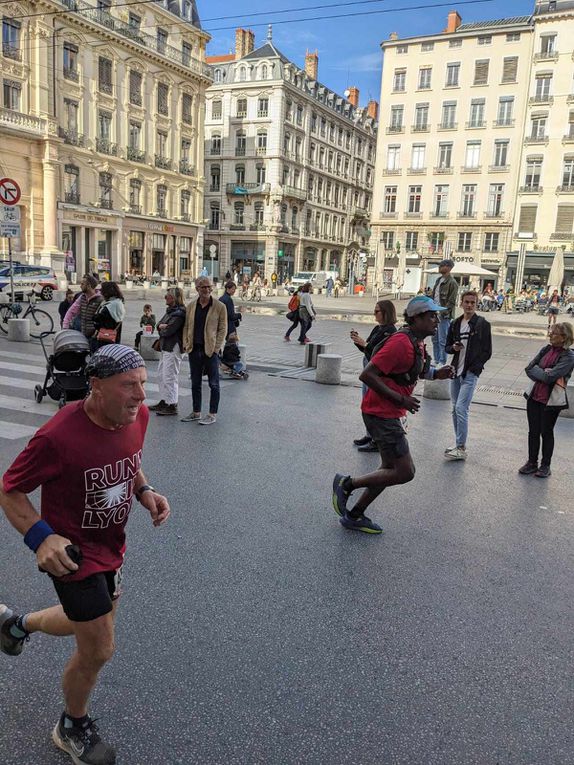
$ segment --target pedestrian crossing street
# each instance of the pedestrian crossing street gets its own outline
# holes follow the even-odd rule
[[[35,385],[44,383],[46,372],[46,362],[39,346],[37,353],[13,351],[6,342],[0,344],[0,442],[30,437],[52,416],[58,411],[58,403],[47,396],[39,404],[35,401],[34,392]],[[145,386],[148,397],[145,401],[151,403],[156,401],[159,387],[156,381],[157,362],[148,362],[148,381]],[[187,364],[183,363],[180,378],[180,398],[185,399],[191,396],[189,376]],[[222,387],[233,383],[222,381]]]

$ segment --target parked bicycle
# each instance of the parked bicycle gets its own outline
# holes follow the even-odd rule
[[[16,318],[29,318],[30,322],[30,336],[35,339],[39,339],[44,334],[53,332],[54,326],[54,322],[52,316],[45,311],[36,307],[36,302],[39,296],[34,292],[27,293],[28,299],[28,306],[24,312],[22,303],[18,302],[13,303],[9,302],[0,304],[0,331],[6,335],[8,332],[8,320]]]
[[[248,301],[261,302],[262,298],[262,289],[258,286],[253,288],[245,287],[241,288],[240,297],[242,301]]]

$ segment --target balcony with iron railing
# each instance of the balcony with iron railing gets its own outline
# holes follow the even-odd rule
[[[100,80],[98,84],[98,91],[107,95],[113,95],[113,82],[105,80]]]
[[[162,206],[157,206],[155,214],[157,218],[158,217],[167,218],[167,208]]]
[[[387,212],[383,211],[379,213],[379,218],[382,219],[395,219],[399,216],[398,215],[397,211],[389,211]]]
[[[466,129],[476,129],[485,128],[486,126],[486,120],[476,120],[472,121],[468,121],[465,125]]]
[[[235,156],[245,156],[246,152],[246,147],[244,146],[236,146],[235,149]]]
[[[469,219],[476,219],[477,215],[478,214],[471,209],[466,209],[468,210],[462,210],[458,212],[458,218]]]
[[[245,224],[241,224],[233,223],[235,224],[230,224],[230,230],[233,231],[244,231],[247,229],[246,228]]]
[[[64,139],[64,143],[80,147],[84,147],[85,143],[85,136],[79,133],[75,130],[71,130],[60,127],[59,130],[59,136]]]
[[[461,173],[481,173],[482,171],[482,166],[480,165],[471,166],[463,165],[460,169]]]
[[[555,232],[551,233],[550,238],[551,240],[570,241],[572,240],[572,231],[566,231],[562,232]]]
[[[7,42],[3,42],[2,47],[2,55],[7,58],[18,61],[22,60],[21,59],[21,48],[17,45],[11,44]]]
[[[458,127],[458,123],[456,122],[452,122],[448,121],[450,122],[442,122],[437,125],[437,129],[440,131],[456,130]]]
[[[100,198],[98,202],[98,206],[103,209],[107,209],[109,210],[113,209],[113,201],[111,198],[105,197],[100,197]]]
[[[142,213],[142,206],[140,205],[130,204],[129,207],[129,212],[132,214],[137,215],[141,215]]]
[[[420,168],[414,167],[411,167],[407,168],[407,174],[410,175],[426,175],[427,173],[427,168],[425,167]]]
[[[118,147],[116,143],[112,143],[107,139],[100,138],[96,138],[96,149],[98,152],[112,156],[118,156]]]
[[[405,129],[403,125],[395,125],[391,126],[386,127],[386,134],[390,135],[393,134],[400,134],[404,133]]]
[[[265,231],[267,230],[267,226],[266,226],[262,223],[257,223],[253,224],[249,224],[249,231],[256,231],[254,232],[261,231]]]
[[[144,151],[129,145],[126,149],[126,156],[128,160],[140,163],[146,163],[146,156]]]
[[[172,164],[172,160],[165,156],[156,154],[154,160],[155,167],[166,170],[171,170]]]
[[[537,183],[533,183],[519,187],[519,193],[526,194],[530,193],[531,194],[542,194],[543,188]]]
[[[453,167],[451,166],[445,167],[447,166],[436,166],[433,170],[434,174],[439,174],[443,175],[448,174],[452,174],[453,172]]]
[[[490,173],[497,172],[507,172],[510,170],[510,166],[507,164],[503,164],[505,165],[489,165],[488,170]]]
[[[399,168],[384,168],[382,172],[383,176],[401,175],[401,169]]]
[[[556,188],[556,193],[574,193],[574,185],[561,185]]]
[[[493,127],[510,127],[514,126],[515,122],[515,119],[511,118],[505,118],[503,119],[497,119],[493,121]]]
[[[74,68],[64,67],[63,70],[63,74],[64,78],[70,81],[79,82],[79,74],[78,70]]]
[[[407,211],[402,215],[407,219],[418,219],[422,218],[422,212],[420,211]]]
[[[181,213],[179,217],[179,220],[183,222],[190,222],[191,220],[191,214],[188,212],[184,213]]]
[[[281,192],[283,196],[304,201],[307,199],[307,195],[308,193],[306,189],[297,188],[292,186],[283,184],[281,187]]]
[[[179,171],[181,174],[191,176],[195,175],[195,167],[191,165],[189,161],[185,159],[181,159],[179,163]]]
[[[528,104],[532,105],[545,104],[551,105],[554,101],[554,97],[548,94],[538,94],[529,98]]]
[[[549,142],[549,137],[545,135],[543,136],[531,135],[524,138],[524,145],[547,145]]]
[[[449,213],[445,211],[438,211],[434,210],[436,211],[432,211],[430,217],[434,219],[448,219],[449,217]]]
[[[80,204],[80,195],[78,191],[66,191],[64,195],[64,202],[71,204],[76,204],[76,205]]]
[[[369,213],[365,207],[355,204],[351,205],[350,213],[352,217],[360,218],[364,218],[368,217]]]
[[[427,122],[423,124],[416,124],[411,126],[411,132],[415,133],[428,132],[430,131],[430,126]]]
[[[534,54],[533,59],[535,63],[546,61],[558,62],[559,58],[559,53],[555,51],[541,51]]]
[[[155,36],[145,33],[124,21],[111,14],[110,10],[95,8],[83,0],[61,0],[62,5],[74,12],[75,18],[81,18],[83,22],[89,21],[106,29],[139,45],[149,53],[154,53],[166,58],[178,65],[211,82],[213,78],[212,67],[202,62],[189,57],[184,51],[167,44]],[[177,5],[172,3],[169,8],[171,13]]]
[[[574,142],[574,130],[571,131],[571,132],[564,135],[562,139],[563,144],[564,143],[569,143]]]

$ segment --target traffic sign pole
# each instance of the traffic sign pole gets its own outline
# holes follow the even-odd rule
[[[12,214],[6,209],[17,205],[21,197],[21,190],[18,183],[11,178],[5,177],[0,179],[0,203],[5,206],[2,212],[2,221],[6,226],[6,230],[2,231],[3,235],[8,238],[8,248],[10,272],[10,288],[12,303],[16,302],[15,301],[12,253],[11,241],[13,236],[19,235],[19,211]]]

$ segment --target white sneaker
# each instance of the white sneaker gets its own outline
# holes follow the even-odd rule
[[[466,448],[462,447],[456,447],[456,448],[445,453],[445,457],[450,460],[466,460],[467,456]]]
[[[451,452],[455,451],[457,447],[455,446],[447,448],[444,450],[444,454],[446,455]]]
[[[203,425],[210,425],[215,423],[216,421],[216,415],[214,414],[209,413],[204,416],[204,417],[200,419],[198,424]]]

